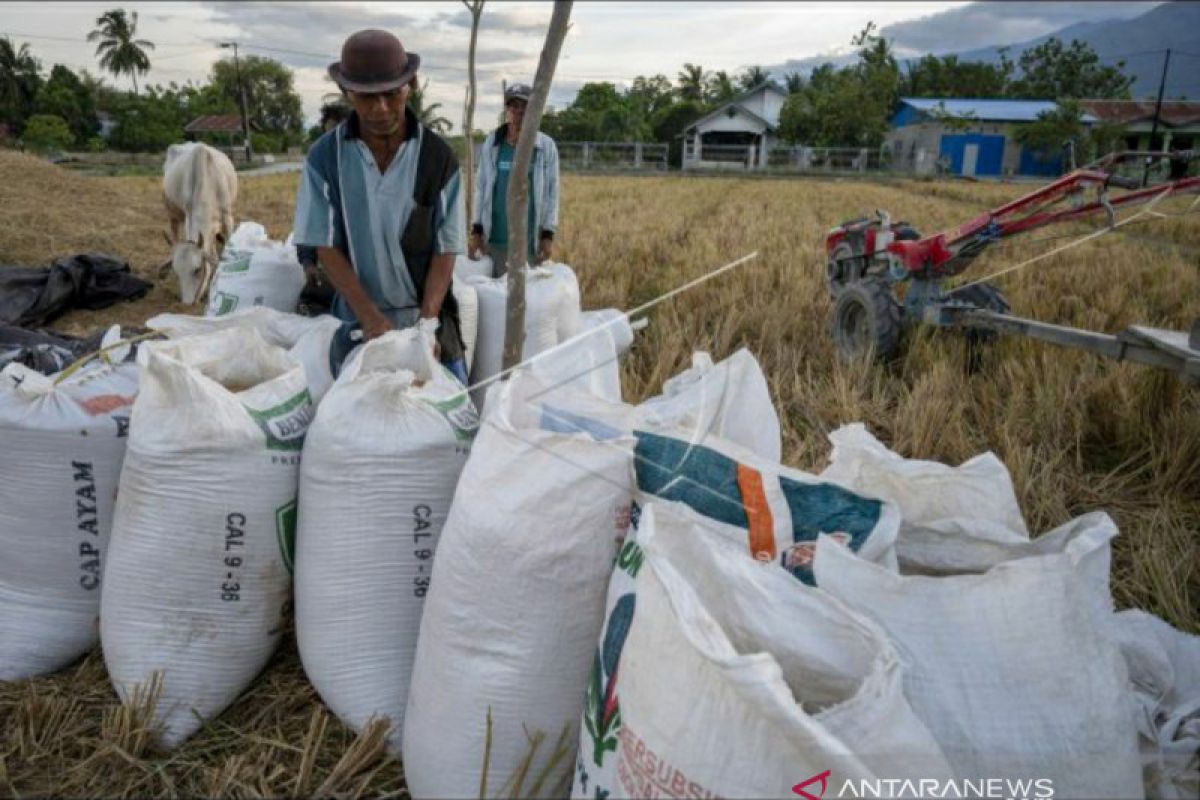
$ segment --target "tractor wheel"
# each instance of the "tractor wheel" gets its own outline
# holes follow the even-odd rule
[[[832,314],[832,336],[840,355],[847,360],[853,360],[869,353],[877,360],[886,361],[896,354],[901,332],[901,311],[887,284],[879,279],[869,278],[845,284],[836,296]]]
[[[855,252],[852,246],[847,241],[840,241],[828,257],[827,264],[827,281],[831,296],[835,298],[847,284],[859,280],[865,272],[866,264],[861,254]]]

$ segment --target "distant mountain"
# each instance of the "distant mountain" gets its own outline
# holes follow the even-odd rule
[[[1124,72],[1136,77],[1132,90],[1134,98],[1153,97],[1157,92],[1165,48],[1173,48],[1165,97],[1200,99],[1200,2],[1169,2],[1155,5],[1134,3],[1033,3],[1005,0],[970,5],[885,27],[881,34],[891,39],[902,63],[925,53],[941,55],[957,54],[964,61],[998,62],[1001,46],[1015,62],[1023,51],[1055,37],[1068,44],[1073,38],[1088,42],[1107,65],[1125,60]],[[826,61],[840,67],[855,62],[856,55],[848,54],[808,57],[768,67],[777,78],[794,71],[805,73]],[[1004,34],[1022,29],[1022,20],[1041,13],[1041,29],[1049,32],[1030,38],[1006,39]],[[980,42],[990,31],[1000,39],[996,45],[958,50],[944,44]],[[1048,23],[1066,21],[1073,13],[1078,20],[1054,29]]]
[[[1137,78],[1131,90],[1135,98],[1154,97],[1157,93],[1166,47],[1173,50],[1164,97],[1175,98],[1200,99],[1200,3],[1186,2],[1171,2],[1160,5],[1133,19],[1077,23],[1050,34],[1007,46],[1009,57],[1016,61],[1020,53],[1055,36],[1067,44],[1074,38],[1087,42],[1107,65],[1121,60],[1125,61],[1124,72]],[[959,52],[960,60],[994,63],[999,61],[999,46]]]

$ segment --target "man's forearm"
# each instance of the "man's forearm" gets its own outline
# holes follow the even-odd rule
[[[420,313],[422,318],[435,318],[439,316],[444,299],[451,285],[455,260],[455,254],[435,254],[432,258],[429,271],[426,278]]]
[[[326,276],[336,292],[345,300],[361,324],[365,326],[372,317],[382,313],[367,293],[359,281],[352,265],[339,249],[327,247],[317,247],[317,256]]]

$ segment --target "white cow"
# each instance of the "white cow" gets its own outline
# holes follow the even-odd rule
[[[233,209],[237,193],[237,177],[233,164],[225,154],[202,143],[173,144],[168,149],[164,168],[163,197],[170,223],[168,241],[172,247],[171,267],[179,278],[181,299],[186,305],[202,300],[215,271],[218,260],[234,225]]]

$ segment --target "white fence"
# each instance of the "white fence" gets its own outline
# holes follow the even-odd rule
[[[558,142],[560,165],[565,168],[602,170],[606,169],[625,170],[665,171],[668,167],[668,145],[661,143],[636,142]]]
[[[887,157],[882,150],[869,148],[821,148],[801,146],[773,145],[762,154],[756,145],[702,145],[698,153],[691,140],[684,143],[684,169],[716,169],[784,171],[812,173],[863,173],[879,171],[888,168]]]

